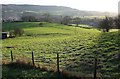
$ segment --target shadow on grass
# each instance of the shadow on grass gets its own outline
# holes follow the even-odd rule
[[[16,60],[16,62],[12,62],[4,64],[3,63],[2,69],[3,67],[2,75],[3,73],[2,79],[27,79],[25,78],[30,79],[36,78],[35,79],[37,78],[38,79],[44,78],[45,79],[52,78],[50,79],[58,77],[55,75],[58,74],[54,71],[48,71],[46,67],[42,67],[39,65],[34,66],[29,62],[27,62],[22,59],[20,60]]]
[[[114,78],[116,79],[120,78],[120,31],[117,32],[113,32],[103,33],[99,33],[101,34],[97,37],[95,37],[94,44],[92,46],[88,47],[85,49],[81,51],[81,49],[79,50],[79,54],[76,53],[76,49],[74,52],[76,54],[72,55],[73,57],[76,56],[76,58],[74,60],[69,58],[67,61],[70,61],[71,63],[65,65],[65,69],[69,69],[69,72],[73,71],[80,72],[82,73],[71,73],[77,76],[77,75],[81,76],[80,75],[84,77],[84,76],[87,77],[93,77],[94,71],[94,58],[97,58],[97,76],[103,79],[110,79]]]
[[[33,66],[30,62],[27,62],[22,59],[20,60],[16,60],[16,62],[9,62],[8,64],[8,62],[4,64],[3,64],[2,68],[3,68],[2,74],[3,72],[2,79],[93,79],[91,78],[87,78],[81,77],[71,76],[68,74],[67,74],[64,72],[63,71],[59,73],[59,76],[58,73],[56,70],[48,70],[47,67],[43,66],[45,67],[41,67],[41,65],[37,65]]]
[[[101,73],[101,77],[104,78],[104,77],[109,78],[120,78],[120,68],[119,70],[120,64],[120,31],[116,31],[116,32],[100,33],[102,34],[98,37],[97,42],[95,46],[95,47],[97,51],[96,51],[95,55],[98,59],[98,72]]]
[[[76,53],[76,51],[77,51],[75,47],[73,49],[75,50],[71,50],[74,52],[74,55],[70,55],[73,56],[66,61],[70,62],[70,63],[65,65],[65,69],[69,69],[69,71],[67,71],[63,70],[60,74],[61,79],[91,79],[93,78],[94,68],[94,58],[97,57],[98,61],[97,76],[102,78],[103,79],[115,79],[120,78],[120,68],[119,70],[120,64],[120,37],[119,39],[120,33],[116,32],[111,32],[107,33],[102,33],[97,37],[95,37],[95,40],[90,39],[96,44],[94,44],[91,46],[90,46],[83,48],[84,46],[80,45],[82,46],[78,49],[79,53]],[[3,79],[4,79],[12,77],[12,79],[21,78],[35,78],[52,79],[56,79],[57,77],[57,72],[53,70],[52,71],[47,69],[46,67],[37,66],[33,67],[31,63],[27,63],[23,61],[19,60],[13,63],[3,64]],[[75,57],[74,59],[70,59],[73,57]],[[72,71],[76,71],[76,72],[72,72]],[[76,73],[78,72],[82,72],[80,73]],[[86,40],[85,42],[87,42]]]

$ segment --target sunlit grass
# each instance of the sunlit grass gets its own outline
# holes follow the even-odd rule
[[[103,66],[101,69],[103,75],[107,75],[106,74],[109,76],[107,73],[109,70],[110,69],[108,66],[117,68],[117,65],[119,65],[113,62],[117,60],[114,59],[114,56],[118,54],[119,50],[119,43],[117,39],[115,38],[118,38],[118,34],[116,29],[110,31],[113,31],[108,33],[103,33],[95,29],[90,28],[92,29],[83,28],[72,26],[67,26],[59,24],[51,23],[43,23],[43,26],[39,26],[39,22],[31,22],[23,23],[23,25],[21,21],[21,23],[18,23],[23,29],[25,31],[23,36],[14,38],[4,39],[3,42],[3,46],[2,50],[3,56],[3,60],[10,60],[10,50],[14,51],[13,52],[14,58],[21,57],[23,56],[31,59],[31,52],[34,51],[35,60],[36,62],[34,63],[47,64],[52,64],[56,65],[56,53],[60,53],[60,60],[63,62],[60,62],[60,68],[63,68],[71,71],[75,71],[87,74],[92,74],[94,69],[93,68],[94,54],[95,56],[94,51],[96,51],[100,52],[99,56],[98,56],[101,61],[100,62],[100,66],[103,65]],[[11,26],[11,30],[12,29],[16,27],[17,23],[11,23],[7,24],[4,24],[4,28],[8,28],[8,26]],[[112,67],[113,73],[111,70],[110,75],[113,75],[114,75],[113,71],[117,73],[118,70],[116,70],[113,68]],[[13,46],[16,48],[7,49],[6,46]],[[91,27],[87,25],[81,25],[79,26],[89,27]],[[62,53],[67,52],[64,54]]]

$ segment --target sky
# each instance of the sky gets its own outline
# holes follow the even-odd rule
[[[120,0],[0,0],[0,4],[26,4],[41,5],[52,5],[61,6],[65,6],[81,10],[94,11],[109,12],[116,12],[117,14],[118,10],[118,3]]]

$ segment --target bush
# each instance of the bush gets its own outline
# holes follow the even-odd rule
[[[68,24],[68,26],[74,26],[72,24]]]
[[[15,28],[14,31],[14,35],[17,36],[18,35],[19,36],[23,35],[24,32],[25,31],[20,28]]]
[[[43,25],[43,23],[39,23],[39,26],[42,27]]]

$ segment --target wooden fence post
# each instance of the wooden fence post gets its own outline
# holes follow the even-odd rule
[[[13,63],[13,54],[11,49],[11,60]]]
[[[34,52],[32,52],[32,62],[33,66],[35,66],[34,59]]]
[[[94,79],[97,79],[97,58],[95,58],[94,63]]]
[[[57,67],[58,79],[59,79],[60,72],[59,67],[59,53],[57,53]]]

